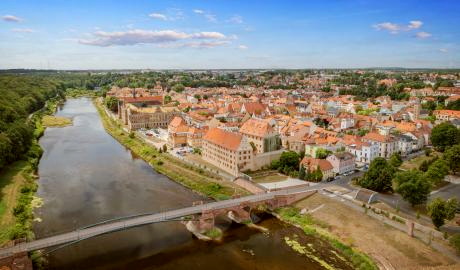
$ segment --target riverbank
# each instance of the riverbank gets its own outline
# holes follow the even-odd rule
[[[39,138],[43,135],[46,127],[42,121],[44,117],[54,114],[58,105],[63,101],[57,97],[47,101],[44,108],[30,115],[26,121],[35,127],[33,134],[33,138],[32,143],[28,151],[21,160],[15,162],[5,167],[0,173],[0,190],[1,194],[0,199],[0,246],[5,245],[11,241],[17,239],[30,240],[34,239],[34,235],[32,226],[34,219],[33,209],[34,205],[40,205],[33,202],[40,201],[35,196],[38,186],[37,180],[38,178],[37,173],[38,164],[43,151],[38,142]]]
[[[354,269],[367,270],[375,270],[379,269],[370,257],[363,253],[345,244],[332,235],[327,231],[328,225],[325,223],[315,219],[310,214],[301,214],[299,209],[295,207],[284,207],[277,210],[274,214],[277,218],[285,222],[301,229],[302,229],[305,234],[320,238],[330,244],[335,249],[337,253],[345,257],[346,261],[352,264]],[[313,256],[312,252],[309,252],[309,246],[303,246],[294,240],[287,238],[285,240],[286,244],[301,254],[308,256],[317,261],[327,269],[335,269],[320,259]]]
[[[106,131],[119,142],[145,161],[150,164],[153,169],[188,188],[202,195],[218,200],[228,199],[234,196],[248,195],[250,193],[237,186],[199,168],[194,167],[179,160],[166,153],[161,153],[155,148],[136,136],[134,133],[129,133],[122,129],[122,125],[108,116],[103,105],[97,100],[93,100],[101,119],[101,120]]]
[[[371,257],[380,269],[386,269],[390,270],[397,269],[438,269],[442,270],[453,269],[459,269],[454,261],[443,252],[440,252],[427,245],[418,238],[407,235],[407,233],[386,224],[380,220],[371,217],[367,214],[358,206],[357,208],[342,201],[341,197],[335,197],[329,194],[325,195],[318,193],[301,201],[297,202],[294,206],[301,210],[306,215],[297,212],[289,213],[288,218],[295,219],[299,216],[304,216],[307,226],[316,229],[316,232],[324,232],[329,235],[350,247],[357,252],[364,253]]]

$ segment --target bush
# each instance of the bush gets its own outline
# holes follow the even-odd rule
[[[460,233],[458,233],[454,235],[449,239],[450,244],[455,248],[458,254],[460,254]]]

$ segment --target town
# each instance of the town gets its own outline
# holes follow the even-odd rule
[[[113,1],[101,0],[58,1],[3,0],[0,9],[0,270],[116,270],[125,269],[148,270],[257,270],[460,270],[460,52],[460,2],[453,0],[256,1],[228,0]]]

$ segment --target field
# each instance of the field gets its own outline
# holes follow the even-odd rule
[[[72,120],[68,118],[64,117],[54,116],[49,115],[45,115],[44,117],[43,115],[42,122],[43,126],[48,127],[62,127],[67,126],[72,124]]]
[[[322,224],[326,224],[327,230],[337,237],[343,242],[371,256],[379,265],[383,269],[406,269],[410,270],[421,269],[458,269],[458,267],[448,258],[434,250],[417,239],[409,237],[408,235],[380,222],[337,201],[320,194],[316,194],[296,204],[298,208],[317,209],[311,213],[313,218]]]

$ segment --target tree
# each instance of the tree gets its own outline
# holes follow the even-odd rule
[[[394,153],[390,156],[389,163],[391,165],[395,168],[399,167],[403,162],[403,161],[400,154],[397,152]]]
[[[383,192],[392,191],[392,181],[394,173],[394,168],[383,158],[377,156],[371,163],[367,172],[363,176],[363,177],[358,180],[358,184],[363,187],[369,189],[379,192]]]
[[[109,96],[105,98],[104,102],[106,107],[110,110],[116,112],[118,109],[118,99],[114,97],[110,96]]]
[[[455,173],[459,172],[460,170],[460,145],[458,144],[449,148],[444,154],[444,158],[446,161],[450,169]]]
[[[321,159],[326,159],[328,155],[329,155],[333,152],[332,151],[324,149],[325,148],[320,148],[316,150],[316,158]]]
[[[437,198],[430,202],[427,207],[429,217],[430,216],[435,227],[438,229],[443,225],[444,225],[446,220],[452,220],[455,216],[456,209],[458,206],[458,201],[454,198],[449,199],[446,201],[441,198]]]
[[[460,254],[460,233],[456,233],[456,234],[452,236],[449,240],[450,244],[455,248],[458,254]]]
[[[431,189],[431,185],[425,177],[423,173],[417,170],[410,170],[396,173],[393,181],[394,186],[394,190],[400,194],[404,200],[408,201],[413,206],[424,203],[426,202],[430,193]]]
[[[425,174],[426,178],[434,185],[436,185],[440,183],[448,173],[449,169],[448,165],[446,161],[442,159],[437,159],[430,165],[429,166]]]
[[[449,147],[460,143],[460,130],[455,127],[455,126],[448,122],[444,122],[436,126],[432,129],[431,136],[431,141],[434,147],[440,151],[443,152]]]
[[[166,153],[168,148],[167,149],[167,145],[165,143],[163,146],[163,152]]]
[[[299,175],[299,179],[304,180],[306,179],[306,173],[305,168],[304,166],[300,166]]]
[[[184,91],[185,89],[184,85],[183,85],[179,83],[180,84],[175,84],[172,88],[172,90],[178,93],[180,93]]]
[[[167,104],[171,102],[172,100],[171,96],[167,95],[165,95],[164,98],[164,104]]]
[[[288,152],[283,152],[280,157],[278,167],[279,171],[281,169],[282,173],[289,174],[289,172],[293,170],[297,171],[299,167],[299,164],[300,160],[299,156],[296,152],[292,151],[286,151]]]

